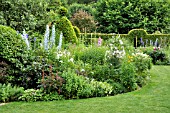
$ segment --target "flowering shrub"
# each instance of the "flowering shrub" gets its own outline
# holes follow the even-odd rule
[[[109,49],[110,50],[106,51],[105,57],[106,55],[106,61],[110,63],[110,65],[112,65],[116,67],[118,66],[119,67],[121,63],[121,59],[125,56],[125,52],[123,44],[123,41],[119,38],[121,37],[113,37],[113,38],[109,40],[109,46],[108,44],[109,48]]]
[[[151,47],[140,48],[140,52],[141,50],[142,52],[147,54],[148,55],[152,58],[152,63],[155,65],[168,65],[170,62],[168,58],[168,54],[166,54],[166,51],[170,51],[168,50],[165,51],[163,48],[158,47],[154,47],[150,46]]]
[[[134,63],[136,71],[136,84],[137,82],[138,86],[142,87],[145,83],[146,85],[146,82],[149,77],[149,72],[147,72],[151,69],[152,65],[152,59],[149,55],[141,53],[142,52],[139,52],[132,54],[131,59],[131,61]]]
[[[112,86],[106,82],[100,82],[93,79],[90,81],[90,83],[94,88],[94,92],[93,90],[94,96],[98,96],[98,97],[111,95],[111,94],[113,90]]]
[[[132,55],[132,59],[133,57],[132,61],[134,62],[137,72],[142,73],[143,71],[147,71],[147,70],[151,69],[152,64],[152,60],[149,55],[138,52],[133,54]]]

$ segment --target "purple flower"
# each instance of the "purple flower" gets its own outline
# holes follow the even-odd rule
[[[102,42],[102,40],[100,36],[98,39],[98,46],[101,46]]]
[[[34,37],[34,43],[36,41],[36,37]]]
[[[25,38],[28,38],[28,34],[25,34]]]

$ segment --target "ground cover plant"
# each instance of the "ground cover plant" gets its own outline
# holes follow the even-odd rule
[[[148,84],[141,89],[136,91],[114,96],[98,98],[83,99],[73,100],[55,101],[51,102],[29,102],[31,103],[23,102],[17,102],[7,103],[6,105],[0,106],[0,112],[5,113],[16,113],[20,112],[25,113],[30,113],[34,112],[41,113],[47,113],[45,112],[55,113],[57,112],[64,113],[68,112],[73,113],[93,113],[104,112],[102,113],[115,112],[124,113],[131,112],[142,113],[146,112],[153,113],[169,113],[170,109],[169,97],[170,89],[169,91],[170,84],[169,80],[170,80],[169,72],[170,74],[169,66],[154,66],[151,70],[151,79]]]

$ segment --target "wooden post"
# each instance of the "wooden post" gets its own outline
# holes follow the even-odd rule
[[[136,39],[136,49],[137,47],[137,35],[135,39]]]

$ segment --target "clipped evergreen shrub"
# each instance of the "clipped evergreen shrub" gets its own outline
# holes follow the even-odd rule
[[[134,37],[141,38],[142,37],[143,38],[147,36],[147,32],[143,29],[132,29],[131,32],[130,30],[128,34],[130,38],[136,38]]]
[[[20,67],[21,61],[22,56],[25,50],[27,50],[27,47],[21,36],[13,29],[9,27],[0,25],[0,59],[6,60],[5,61],[9,64],[13,64],[17,67]]]
[[[65,43],[78,43],[77,37],[75,31],[74,33],[74,29],[71,23],[67,18],[68,17],[62,16],[64,17],[60,17],[62,18],[56,22],[56,25],[60,32],[61,31],[62,31],[64,38]]]
[[[58,13],[62,16],[66,16],[68,12],[67,8],[66,8],[62,6],[60,7],[59,8],[59,9]]]
[[[80,30],[77,26],[73,26],[74,30],[76,34],[77,38],[80,38]]]

